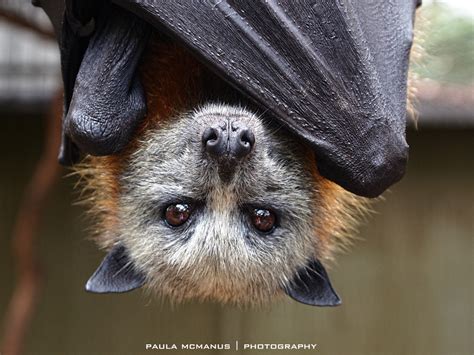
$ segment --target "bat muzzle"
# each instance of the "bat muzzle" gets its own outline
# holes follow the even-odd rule
[[[232,121],[226,120],[205,129],[202,136],[202,143],[205,150],[211,158],[216,159],[219,161],[226,161],[239,160],[250,154],[255,144],[255,136],[251,129],[241,121]]]

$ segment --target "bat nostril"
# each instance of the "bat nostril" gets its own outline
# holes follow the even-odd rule
[[[218,140],[219,136],[219,132],[216,128],[212,127],[208,127],[204,132],[202,136],[202,141],[204,145],[208,145],[206,144],[211,143]]]
[[[249,154],[254,146],[255,141],[255,137],[253,133],[250,129],[246,127],[241,127],[237,132],[234,142],[232,146],[232,152],[234,156],[241,158]]]
[[[218,127],[208,127],[203,133],[202,138],[202,142],[204,147],[206,151],[212,155],[216,155],[217,156],[223,154],[225,151],[225,143],[223,138],[223,134],[222,130]]]
[[[239,141],[241,145],[247,148],[252,149],[253,146],[255,142],[255,137],[253,133],[250,129],[246,128],[244,129],[242,129],[238,136],[239,137]]]

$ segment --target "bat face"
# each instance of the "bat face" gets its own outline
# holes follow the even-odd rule
[[[321,253],[317,231],[318,215],[323,214],[319,193],[324,188],[314,176],[314,171],[310,168],[314,161],[308,149],[281,131],[276,131],[253,113],[240,107],[208,104],[195,111],[185,113],[155,129],[148,131],[141,139],[137,148],[130,156],[120,176],[121,192],[118,199],[115,232],[115,246],[85,287],[91,292],[124,292],[145,284],[160,295],[166,295],[175,301],[197,298],[237,304],[262,304],[284,293],[301,302],[317,305],[335,305],[340,302],[330,283],[326,273],[317,258]]]
[[[241,303],[252,293],[252,302],[261,303],[271,298],[292,280],[297,269],[305,266],[316,254],[317,242],[313,217],[318,213],[317,190],[303,146],[285,137],[284,133],[273,132],[254,114],[244,109],[225,105],[207,105],[196,111],[187,113],[165,126],[147,133],[122,175],[123,190],[118,207],[119,239],[128,251],[130,258],[154,289],[175,299],[198,298],[210,298],[225,302]]]

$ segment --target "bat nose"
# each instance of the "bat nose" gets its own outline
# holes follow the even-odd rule
[[[205,149],[210,155],[217,158],[221,158],[223,157],[240,159],[246,156],[251,152],[255,142],[255,138],[254,134],[250,128],[240,121],[229,122],[225,122],[206,128],[202,136],[202,142]]]

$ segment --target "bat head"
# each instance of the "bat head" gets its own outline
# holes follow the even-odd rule
[[[90,291],[105,292],[117,292],[126,291],[146,283],[149,287],[178,301],[194,298],[241,304],[252,303],[261,304],[284,292],[305,303],[324,305],[337,305],[339,301],[318,258],[321,254],[316,228],[317,216],[322,205],[318,191],[321,187],[315,179],[310,150],[282,130],[277,131],[262,119],[244,108],[227,105],[208,104],[197,110],[185,113],[158,129],[147,132],[136,150],[130,157],[120,177],[122,187],[117,209],[116,247],[86,286]]]

